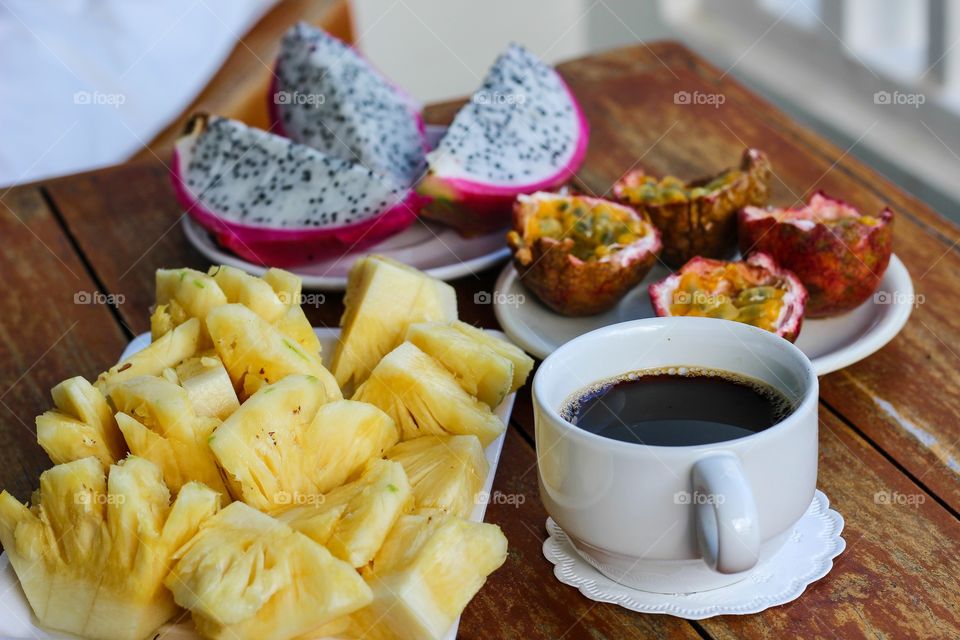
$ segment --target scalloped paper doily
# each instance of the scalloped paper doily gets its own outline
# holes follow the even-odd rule
[[[622,585],[601,574],[578,554],[567,536],[551,518],[547,519],[546,526],[549,536],[543,545],[543,554],[554,566],[554,574],[563,583],[577,588],[585,596],[593,601],[614,603],[630,610],[644,613],[665,614],[693,620],[697,620],[719,615],[740,615],[757,613],[771,607],[787,603],[799,597],[809,584],[827,575],[833,566],[833,559],[845,549],[845,542],[841,535],[844,524],[842,516],[830,508],[827,496],[818,490],[808,510],[795,526],[781,550],[768,560],[757,565],[746,578],[732,585],[708,591],[682,594],[661,594],[636,590]]]

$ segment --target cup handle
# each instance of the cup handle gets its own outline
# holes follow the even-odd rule
[[[739,460],[734,454],[720,453],[701,458],[694,465],[692,470],[693,500],[698,543],[704,561],[715,571],[725,574],[737,573],[751,569],[757,562],[759,555],[759,524],[755,501]]]

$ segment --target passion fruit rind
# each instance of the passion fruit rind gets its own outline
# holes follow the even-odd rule
[[[837,315],[854,309],[870,298],[878,288],[892,253],[893,213],[888,207],[875,216],[863,214],[850,205],[817,192],[805,207],[786,209],[748,207],[738,215],[740,249],[745,255],[755,251],[767,253],[780,265],[796,274],[808,290],[807,317],[815,318]]]
[[[687,315],[739,321],[770,331],[792,342],[797,338],[801,329],[807,297],[806,290],[796,275],[778,265],[770,256],[757,252],[744,261],[727,261],[698,257],[693,258],[675,273],[649,287],[651,303],[657,315],[663,317]]]
[[[659,233],[646,217],[631,208],[611,201],[584,196],[539,192],[519,196],[514,206],[514,229],[507,234],[507,241],[514,254],[513,261],[523,284],[551,309],[568,316],[588,316],[608,310],[640,283],[655,263],[662,246]]]
[[[688,183],[671,176],[658,180],[639,170],[628,173],[614,187],[614,193],[620,201],[646,213],[663,235],[664,248],[662,258],[670,266],[677,267],[696,257],[721,258],[730,255],[736,244],[737,212],[745,206],[766,204],[769,194],[769,184],[772,173],[770,162],[765,154],[758,150],[748,148],[743,152],[739,168],[730,169],[711,177],[702,178]]]

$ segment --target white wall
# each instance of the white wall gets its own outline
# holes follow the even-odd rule
[[[520,43],[545,60],[551,63],[585,54],[588,48],[589,22],[586,15],[591,4],[581,0],[355,0],[353,4],[358,47],[389,77],[421,101],[428,102],[469,95],[476,89],[492,61],[512,40]]]
[[[384,73],[419,99],[428,102],[468,95],[474,91],[494,58],[512,41],[522,44],[547,62],[555,63],[600,50],[666,37],[670,32],[659,17],[658,0],[353,0],[358,46]],[[674,4],[683,4],[682,0],[672,0]]]

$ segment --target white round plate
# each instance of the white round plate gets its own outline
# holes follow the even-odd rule
[[[450,280],[474,273],[501,262],[511,254],[505,243],[505,230],[474,238],[463,238],[453,229],[419,219],[406,230],[364,251],[346,254],[339,257],[287,269],[302,278],[304,290],[339,291],[346,289],[347,275],[355,260],[367,253],[378,253],[392,258],[421,270],[438,279]],[[206,230],[185,215],[182,223],[187,240],[213,263],[233,266],[255,275],[262,275],[268,268],[245,260],[220,248]]]
[[[708,591],[682,594],[659,594],[631,589],[606,577],[580,557],[566,535],[553,520],[548,518],[546,526],[549,536],[543,545],[543,554],[554,565],[554,575],[563,583],[578,588],[583,595],[594,601],[614,603],[636,612],[666,614],[692,620],[698,620],[719,615],[740,615],[757,613],[771,607],[784,604],[798,598],[809,584],[827,575],[833,566],[833,559],[845,549],[845,542],[841,535],[844,523],[839,513],[830,509],[827,496],[818,490],[809,509],[796,525],[782,548],[772,558],[758,565],[742,580],[730,586]]]
[[[897,256],[893,255],[876,294],[855,310],[837,317],[804,321],[796,345],[811,359],[818,376],[844,368],[869,356],[889,342],[903,327],[910,315],[914,304],[913,285],[906,268]],[[655,316],[647,292],[647,286],[667,276],[670,272],[659,263],[641,284],[610,311],[594,316],[575,318],[559,315],[548,308],[523,286],[514,267],[511,263],[504,270],[496,283],[496,294],[493,298],[498,321],[511,340],[536,357],[543,359],[567,341],[592,330],[615,323]]]

